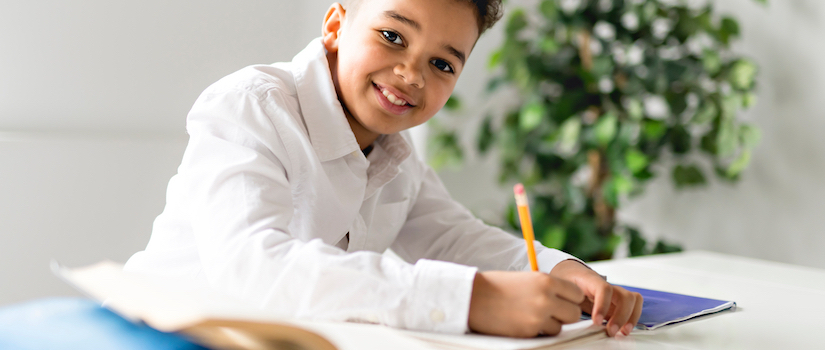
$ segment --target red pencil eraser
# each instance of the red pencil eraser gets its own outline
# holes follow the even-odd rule
[[[524,193],[524,187],[521,183],[517,183],[514,187],[514,190],[515,194],[519,194],[519,195]]]

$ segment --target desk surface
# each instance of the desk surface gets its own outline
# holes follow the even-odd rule
[[[818,323],[825,313],[825,270],[701,251],[591,263],[594,269],[614,283],[737,302],[738,310],[650,332],[636,331],[627,337],[601,340],[576,346],[575,349],[803,349],[824,348],[821,338],[825,328]]]

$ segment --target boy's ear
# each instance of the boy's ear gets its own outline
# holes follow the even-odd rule
[[[323,41],[325,47],[328,52],[337,52],[340,35],[344,22],[346,14],[346,10],[338,3],[334,3],[329,8],[325,16],[322,29]]]

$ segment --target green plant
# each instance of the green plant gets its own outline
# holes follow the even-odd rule
[[[481,155],[495,148],[500,164],[501,183],[523,182],[531,194],[534,227],[538,239],[548,246],[562,249],[587,260],[609,259],[623,237],[629,241],[630,255],[680,250],[680,246],[658,241],[652,248],[636,228],[617,222],[615,212],[625,200],[642,192],[644,185],[667,167],[677,189],[705,185],[707,167],[724,180],[737,181],[761,135],[757,128],[737,117],[737,112],[754,104],[757,67],[751,60],[732,53],[728,45],[740,34],[736,19],[715,14],[711,3],[690,6],[683,0],[542,0],[535,9],[512,8],[506,22],[504,44],[491,55],[489,64],[496,72],[487,89],[491,95],[515,89],[519,96],[508,113],[485,116],[475,140]],[[435,121],[431,144],[434,166],[461,160],[463,153],[457,132]],[[507,212],[507,221],[517,229],[513,207]],[[458,100],[452,99],[446,109],[457,110]]]

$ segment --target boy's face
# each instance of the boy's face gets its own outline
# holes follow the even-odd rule
[[[365,135],[370,142],[380,134],[391,134],[424,123],[443,107],[450,95],[478,36],[476,17],[472,4],[454,0],[363,0],[356,13],[348,13],[336,3],[331,7],[324,24],[324,41],[337,94],[344,107],[356,137],[361,145]]]

